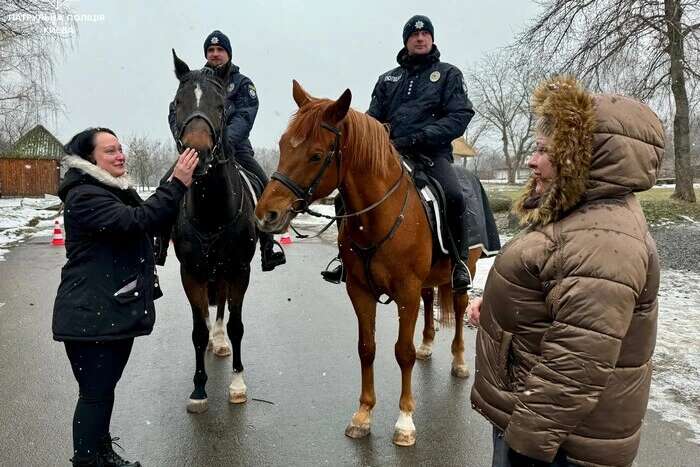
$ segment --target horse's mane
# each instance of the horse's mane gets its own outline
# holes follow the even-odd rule
[[[387,129],[379,122],[373,118],[363,113],[349,109],[346,117],[340,125],[342,146],[342,160],[353,170],[362,170],[381,177],[387,176],[389,169],[398,156],[390,141]],[[292,117],[287,131],[290,141],[300,143],[310,138],[314,140],[319,139],[322,133],[328,131],[321,127],[325,111],[334,102],[328,99],[314,100],[300,108]]]

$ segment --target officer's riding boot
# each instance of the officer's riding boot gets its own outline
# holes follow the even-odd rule
[[[265,272],[273,270],[275,267],[286,263],[286,260],[284,252],[280,244],[274,240],[273,235],[268,233],[259,231],[258,233],[260,242],[262,269]],[[274,246],[278,245],[281,251],[274,251]]]
[[[108,434],[99,441],[97,454],[100,462],[96,465],[107,467],[141,467],[140,462],[130,462],[124,459],[113,450],[112,444],[119,446],[116,442],[120,438],[113,438]]]
[[[341,281],[346,282],[346,272],[341,260],[340,261],[340,256],[337,256],[331,260],[324,271],[321,272],[322,278],[327,281],[334,284],[339,284]],[[339,265],[332,269],[329,269],[331,265],[337,261]]]
[[[469,244],[467,220],[466,216],[461,216],[453,221],[451,232],[455,241],[455,246],[457,251],[453,252],[453,257],[454,265],[452,273],[452,282],[453,290],[457,292],[465,292],[471,288],[471,276],[467,266],[467,262],[469,257]]]

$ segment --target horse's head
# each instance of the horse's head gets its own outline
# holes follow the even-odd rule
[[[186,147],[195,148],[199,153],[199,164],[195,171],[195,176],[202,176],[214,163],[227,161],[222,146],[222,137],[225,91],[225,70],[221,69],[214,70],[207,68],[191,71],[186,63],[177,57],[173,49],[173,56],[176,76],[179,81],[179,85],[175,96],[175,116],[177,129],[176,142],[180,152]]]
[[[299,108],[279,142],[280,156],[278,168],[257,204],[256,215],[259,228],[264,231],[279,233],[284,231],[295,216],[306,208],[311,202],[328,195],[339,186],[341,179],[341,154],[343,121],[348,113],[352,95],[347,89],[337,101],[313,98],[294,80],[293,85],[293,97]]]

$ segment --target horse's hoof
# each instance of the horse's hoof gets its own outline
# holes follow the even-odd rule
[[[189,399],[187,406],[187,412],[192,413],[197,413],[195,414],[206,412],[208,409],[208,399]]]
[[[233,404],[241,404],[247,402],[247,395],[246,390],[242,392],[238,391],[229,390],[229,402]]]
[[[221,357],[223,358],[231,355],[231,350],[229,346],[227,345],[222,345],[220,346],[214,346],[214,348],[213,352],[217,357]]]
[[[470,373],[467,366],[465,365],[459,365],[457,366],[452,366],[451,371],[452,376],[454,376],[460,378],[468,378],[470,374]]]
[[[428,360],[431,358],[432,354],[432,350],[429,346],[420,345],[416,351],[416,358],[420,360]]]
[[[416,440],[416,434],[415,430],[411,431],[399,429],[396,429],[393,436],[393,443],[399,446],[406,447],[415,445]]]
[[[368,423],[356,426],[351,423],[345,428],[345,435],[351,438],[355,439],[359,439],[369,435],[370,431],[370,424]]]

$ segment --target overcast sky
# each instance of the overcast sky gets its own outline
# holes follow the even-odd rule
[[[112,127],[123,140],[132,135],[142,135],[163,139],[170,137],[167,121],[168,104],[173,98],[177,85],[173,72],[171,47],[193,68],[204,65],[203,40],[213,29],[220,29],[230,37],[234,63],[256,84],[261,106],[250,138],[254,146],[275,147],[295,108],[291,95],[291,82],[294,77],[314,96],[337,98],[346,87],[353,92],[352,107],[365,112],[378,75],[396,66],[395,55],[402,45],[402,28],[407,19],[415,13],[430,16],[435,28],[435,42],[442,54],[442,59],[463,69],[487,52],[509,43],[538,11],[535,4],[526,0],[503,0],[491,2],[480,0],[389,0],[353,0],[349,1],[313,0],[210,2],[150,0],[61,0],[71,5],[76,13],[102,15],[105,19],[78,22],[79,32],[72,47],[57,63],[56,88],[66,108],[66,114],[47,126],[63,141],[84,128],[98,125]]]

